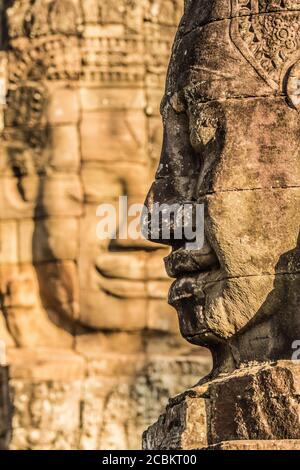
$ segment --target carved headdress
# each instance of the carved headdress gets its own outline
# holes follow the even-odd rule
[[[287,70],[299,59],[300,53],[300,0],[257,0],[249,2],[238,0],[232,0],[232,8],[231,33],[232,40],[242,53],[246,59],[256,70],[259,74],[274,90],[281,89]],[[271,15],[265,14],[270,12],[276,13]]]
[[[231,41],[264,82],[276,93],[290,92],[294,85],[299,68],[297,64],[300,58],[300,0],[185,0],[185,13],[181,22],[177,38],[177,40],[197,29],[216,21],[229,21],[229,32]],[[291,76],[292,86],[290,81]]]

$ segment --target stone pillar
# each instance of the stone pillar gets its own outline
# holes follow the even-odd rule
[[[169,295],[169,302],[177,309],[181,332],[185,339],[196,346],[207,347],[213,355],[214,365],[211,374],[194,388],[170,401],[165,413],[144,435],[145,449],[245,448],[299,448],[300,436],[299,405],[299,347],[300,253],[299,222],[300,196],[299,121],[300,45],[298,36],[300,25],[300,7],[298,1],[189,0],[186,4],[185,14],[179,27],[173,50],[162,107],[164,126],[164,142],[158,172],[147,201],[150,212],[154,211],[155,203],[183,204],[192,201],[205,206],[204,224],[205,242],[201,249],[187,250],[186,240],[173,242],[173,252],[166,260],[167,271],[175,280]],[[160,242],[171,244],[162,238]]]
[[[127,449],[140,447],[142,432],[162,410],[168,398],[196,382],[210,367],[210,355],[193,354],[193,348],[185,345],[179,336],[174,311],[164,302],[170,282],[163,269],[164,247],[156,247],[145,241],[126,240],[102,241],[96,237],[98,204],[109,203],[117,206],[119,195],[128,196],[128,204],[143,202],[148,184],[153,175],[161,141],[159,103],[172,41],[182,10],[181,0],[132,0],[14,0],[6,11],[8,92],[4,128],[1,141],[0,214],[0,338],[6,342],[14,403],[12,449]]]

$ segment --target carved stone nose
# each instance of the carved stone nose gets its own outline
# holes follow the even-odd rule
[[[142,216],[142,233],[145,238],[153,242],[172,246],[177,243],[179,244],[182,239],[180,235],[183,231],[183,226],[182,217],[184,210],[184,204],[171,204],[165,203],[159,206],[159,203],[155,203],[150,211],[146,206]]]
[[[174,176],[173,174],[167,177],[157,178],[152,185],[145,202],[145,208],[142,217],[142,232],[144,237],[155,243],[162,243],[169,246],[180,245],[184,242],[183,237],[178,238],[182,228],[187,227],[193,228],[193,221],[197,208],[194,199],[195,188],[197,184],[197,180],[196,176],[187,175],[183,176]],[[185,212],[189,217],[182,218]]]
[[[142,216],[142,230],[143,236],[153,242],[168,245],[175,247],[180,247],[192,242],[197,243],[194,247],[200,249],[204,246],[204,206],[193,201],[188,201],[176,203],[172,200],[161,204],[157,202],[149,204],[149,197],[147,200],[148,204],[145,207]]]

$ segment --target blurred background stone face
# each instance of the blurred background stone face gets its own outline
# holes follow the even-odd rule
[[[143,202],[158,159],[161,145],[161,124],[159,109],[172,40],[183,9],[182,0],[35,0],[2,1],[3,14],[0,62],[1,101],[0,190],[0,338],[7,345],[14,410],[11,449],[113,449],[140,448],[142,432],[162,411],[169,397],[191,386],[210,370],[210,357],[198,348],[196,352],[179,338],[176,314],[165,302],[169,284],[163,265],[164,249],[145,242],[117,240],[109,243],[96,238],[96,209],[99,204],[110,203],[117,206],[119,196],[127,195],[129,204]]]

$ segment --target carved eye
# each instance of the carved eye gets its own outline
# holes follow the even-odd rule
[[[208,113],[206,109],[201,110],[199,116],[199,109],[190,120],[190,137],[191,143],[195,150],[198,151],[202,150],[213,141],[217,138],[216,137],[219,125],[217,116],[209,112]]]
[[[190,138],[191,144],[197,153],[202,154],[206,154],[214,149],[217,149],[222,140],[223,142],[225,121],[221,108],[218,104],[214,103],[215,104],[202,104],[194,107],[194,109],[190,110]]]
[[[185,101],[183,92],[179,92],[178,94],[177,92],[173,94],[170,100],[170,103],[173,109],[176,113],[184,113],[186,108],[186,103]]]
[[[194,128],[191,131],[191,143],[193,147],[197,150],[200,145],[201,148],[208,145],[212,141],[216,138],[217,128],[218,128],[217,124],[209,120],[205,120],[199,119],[196,123]]]

